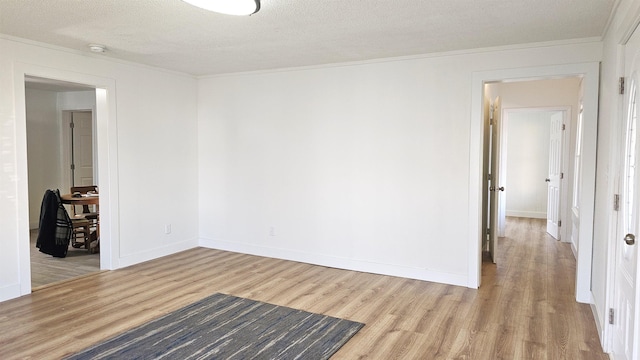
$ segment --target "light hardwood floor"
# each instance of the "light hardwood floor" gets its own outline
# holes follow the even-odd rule
[[[367,325],[335,354],[334,359],[608,359],[601,349],[589,305],[574,302],[575,260],[568,245],[554,240],[545,234],[542,220],[509,219],[506,238],[502,239],[498,265],[484,262],[482,287],[478,290],[414,280],[356,272],[201,248],[194,249],[116,271],[101,272],[41,289],[28,296],[0,303],[0,359],[28,358],[35,359],[57,359],[217,292],[229,294],[362,322]]]
[[[86,249],[82,248],[77,249],[70,246],[66,258],[57,258],[40,252],[36,245],[38,230],[31,230],[30,235],[31,285],[34,290],[46,285],[62,281],[97,272],[100,270],[100,258],[99,253],[89,253]]]

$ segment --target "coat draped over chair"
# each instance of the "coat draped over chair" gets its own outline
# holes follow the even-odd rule
[[[62,258],[67,255],[68,247],[72,233],[72,223],[68,214],[61,201],[59,190],[46,190],[45,194],[42,200],[39,223],[39,231],[36,243],[36,247],[43,253]]]

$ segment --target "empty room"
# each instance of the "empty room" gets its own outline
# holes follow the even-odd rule
[[[122,358],[497,359],[636,359],[640,357],[640,289],[635,238],[640,219],[635,162],[638,155],[636,94],[640,78],[640,3],[634,0],[446,1],[442,0],[362,1],[259,0],[229,1],[238,8],[225,8],[227,1],[155,0],[72,1],[0,0],[0,247],[0,358]],[[517,209],[513,205],[529,182],[537,188],[535,209]],[[525,127],[518,116],[533,110],[546,112],[545,127]],[[547,159],[534,174],[512,177],[520,163]]]

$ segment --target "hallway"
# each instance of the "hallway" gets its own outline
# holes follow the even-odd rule
[[[568,243],[559,242],[546,233],[546,220],[509,217],[506,223],[506,237],[500,238],[497,266],[488,262],[483,263],[482,285],[478,295],[484,300],[476,305],[477,313],[474,317],[479,325],[470,327],[480,332],[486,331],[494,344],[497,355],[519,354],[513,358],[550,359],[574,358],[587,359],[609,359],[602,352],[590,306],[575,302],[575,258]]]

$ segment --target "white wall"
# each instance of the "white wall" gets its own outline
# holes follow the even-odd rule
[[[101,92],[110,103],[104,109],[104,122],[99,123],[99,143],[106,152],[99,156],[109,160],[101,165],[110,178],[109,188],[102,187],[111,206],[101,206],[101,212],[106,208],[111,225],[101,254],[101,264],[114,269],[196,246],[198,229],[197,134],[196,114],[197,82],[191,76],[110,60],[105,57],[51,47],[11,38],[0,38],[0,127],[0,271],[0,301],[21,295],[30,290],[28,255],[28,203],[26,145],[26,130],[24,111],[17,104],[24,104],[23,75],[51,77],[62,80],[68,77],[93,81],[109,88],[108,92]],[[164,225],[172,224],[172,234],[164,234]],[[102,259],[107,252],[111,258],[107,265]]]
[[[58,96],[57,105],[59,111],[70,110],[93,110],[96,105],[96,100],[95,91],[68,91],[64,92],[58,92]]]
[[[550,116],[555,112],[547,111],[522,111],[520,112],[505,112],[509,115],[504,118],[506,141],[506,147],[501,151],[505,151],[506,163],[503,168],[506,178],[504,195],[506,199],[506,216],[541,218],[546,219],[547,211],[547,184],[544,179],[548,177],[550,122]]]
[[[61,135],[57,107],[57,92],[30,89],[26,89],[26,107],[27,143],[29,191],[29,224],[31,229],[38,228],[41,201],[45,190],[59,188],[61,184],[60,139]]]
[[[199,88],[200,237],[201,245],[334,266],[462,285],[469,285],[469,240],[476,230],[469,227],[471,82],[474,71],[600,61],[601,44],[596,41],[578,44],[483,52],[455,55],[400,59],[386,61],[202,78]]]

